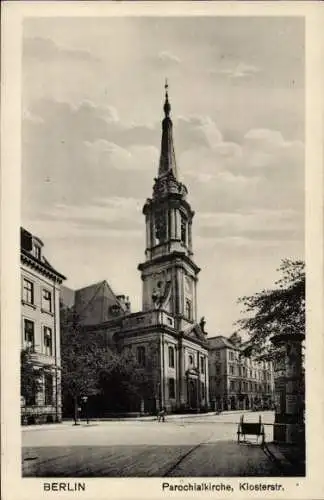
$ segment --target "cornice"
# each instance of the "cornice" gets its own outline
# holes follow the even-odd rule
[[[60,283],[67,279],[65,276],[55,270],[55,269],[40,261],[33,256],[24,250],[22,248],[20,256],[21,258],[21,262],[25,263],[29,265],[36,270],[45,276],[49,277]]]
[[[181,252],[177,251],[173,251],[172,253],[156,257],[146,262],[138,264],[138,270],[142,271],[148,268],[153,265],[168,262],[172,262],[178,260],[185,262],[194,269],[195,273],[198,274],[201,269],[194,263],[192,259],[185,254]],[[175,263],[181,266],[181,262]]]

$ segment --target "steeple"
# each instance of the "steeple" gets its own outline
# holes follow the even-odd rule
[[[173,135],[172,130],[173,126],[172,121],[170,117],[171,106],[169,101],[168,90],[168,83],[166,79],[165,88],[165,102],[163,107],[165,116],[162,122],[162,131],[161,150],[159,166],[158,177],[166,176],[166,174],[171,174],[177,181],[177,169],[174,149],[173,140]]]
[[[172,134],[172,122],[170,116],[171,108],[168,92],[168,85],[166,81],[165,88],[164,117],[162,123],[162,131],[161,154],[158,175],[154,180],[152,198],[147,199],[143,208],[143,212],[145,216],[146,230],[145,262],[139,264],[139,268],[143,282],[143,310],[146,311],[158,308],[165,310],[174,316],[175,328],[182,331],[196,322],[197,315],[196,306],[196,295],[197,277],[200,270],[193,260],[192,239],[192,222],[194,214],[187,199],[188,192],[186,187],[177,177],[177,173]]]

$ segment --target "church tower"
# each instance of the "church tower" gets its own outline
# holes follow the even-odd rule
[[[146,229],[145,261],[137,266],[141,273],[143,289],[143,311],[126,315],[122,321],[121,329],[114,335],[121,348],[129,348],[134,354],[138,363],[147,374],[150,381],[150,392],[145,398],[141,411],[148,409],[154,410],[166,407],[168,411],[208,409],[209,403],[208,352],[207,335],[204,318],[197,322],[197,287],[199,268],[193,260],[192,225],[194,214],[187,199],[187,187],[179,180],[173,141],[173,124],[170,116],[171,108],[166,83],[160,158],[151,198],[147,199],[143,207]]]
[[[185,185],[179,181],[173,139],[173,125],[170,117],[171,107],[168,94],[168,86],[166,82],[165,89],[164,117],[162,121],[162,131],[161,150],[157,176],[154,180],[152,197],[147,199],[143,208],[146,224],[146,261],[138,266],[143,282],[143,311],[158,309],[164,310],[173,316],[175,329],[179,331],[184,330],[197,322],[197,277],[200,270],[193,260],[192,233],[192,223],[194,214],[187,200],[188,191]]]

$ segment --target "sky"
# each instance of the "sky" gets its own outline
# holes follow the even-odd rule
[[[212,17],[179,17],[77,18],[30,18],[24,20],[22,72],[22,222],[25,228],[38,235],[45,244],[44,252],[54,267],[68,278],[65,284],[74,289],[106,279],[116,294],[129,295],[134,312],[141,309],[141,280],[137,265],[144,261],[145,227],[142,208],[146,199],[152,195],[153,179],[157,175],[163,113],[164,83],[168,77],[178,171],[189,192],[188,199],[195,213],[193,224],[194,259],[201,269],[198,286],[198,315],[206,317],[206,329],[210,336],[231,334],[241,313],[237,299],[272,286],[278,276],[276,272],[282,258],[304,258],[304,27],[302,18]]]

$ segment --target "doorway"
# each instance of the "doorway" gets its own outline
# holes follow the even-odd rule
[[[197,407],[197,380],[192,379],[188,379],[188,400],[189,408],[196,409]]]

